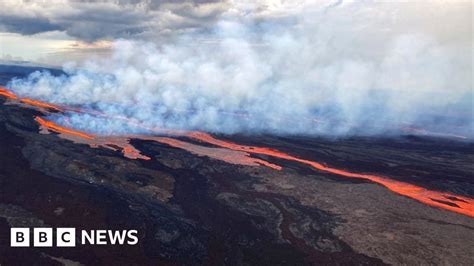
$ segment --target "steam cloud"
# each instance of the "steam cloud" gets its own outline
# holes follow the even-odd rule
[[[118,40],[114,42],[112,57],[104,59],[91,59],[83,64],[69,63],[64,69],[68,75],[55,77],[46,72],[35,72],[25,79],[14,80],[8,85],[20,95],[59,104],[78,105],[101,111],[111,116],[123,116],[135,119],[150,127],[198,130],[222,133],[263,133],[324,135],[328,136],[396,134],[404,127],[418,127],[437,132],[454,133],[474,137],[473,127],[472,52],[469,37],[454,42],[446,31],[420,28],[422,23],[401,25],[400,21],[411,20],[399,17],[396,23],[387,18],[390,7],[382,6],[375,13],[374,8],[355,4],[321,9],[301,9],[286,17],[240,20],[224,16],[211,31],[181,35],[166,45],[136,40]],[[59,123],[68,123],[78,129],[107,134],[130,133],[141,130],[118,120],[71,113],[65,116],[53,117]],[[396,14],[404,14],[410,18],[423,15],[404,11]],[[428,25],[429,19],[421,20]]]

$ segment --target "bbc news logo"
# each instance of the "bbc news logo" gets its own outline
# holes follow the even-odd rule
[[[78,241],[80,245],[136,245],[138,242],[138,230],[82,230],[78,231],[79,235],[76,237],[76,228],[56,228],[54,235],[53,228],[31,228],[11,228],[10,233],[10,247],[54,247],[75,247]]]

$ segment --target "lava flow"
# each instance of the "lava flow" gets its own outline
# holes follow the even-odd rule
[[[17,96],[13,93],[5,88],[1,87],[0,88],[0,95],[1,95],[9,99],[17,99]]]
[[[214,148],[201,146],[189,143],[171,138],[163,137],[145,137],[145,139],[153,140],[174,147],[186,150],[194,154],[201,156],[205,156],[227,162],[233,164],[253,166],[263,165],[276,170],[281,170],[282,167],[268,162],[261,159],[254,158],[249,156],[249,153],[240,151],[230,150],[232,149]]]
[[[124,156],[130,159],[134,159],[151,160],[148,156],[143,155],[134,147],[129,143],[130,138],[124,137],[112,137],[96,136],[75,130],[68,128],[63,127],[58,125],[51,121],[48,121],[40,117],[36,117],[35,120],[41,125],[42,129],[41,133],[47,133],[47,131],[53,131],[60,134],[61,138],[67,139],[77,143],[87,144],[93,148],[102,147],[116,151],[120,150]]]
[[[50,109],[60,112],[64,111],[60,107],[55,105],[39,101],[27,98],[21,98],[20,100],[21,102],[29,105],[47,109]]]
[[[221,147],[256,154],[261,154],[283,159],[297,162],[308,165],[318,170],[336,175],[353,178],[369,180],[382,185],[392,191],[404,196],[406,196],[431,206],[439,207],[448,210],[469,216],[474,218],[474,199],[469,198],[448,193],[429,190],[415,185],[390,179],[385,177],[374,175],[354,173],[348,171],[330,167],[324,165],[313,161],[303,159],[275,150],[267,148],[241,145],[217,139],[208,134],[200,132],[191,132],[186,136],[195,139]]]
[[[85,133],[79,131],[66,128],[58,125],[50,121],[48,121],[42,118],[37,116],[35,119],[40,125],[47,129],[54,131],[58,133],[63,133],[63,134],[75,136],[86,139],[94,139],[94,136],[89,134]]]
[[[133,146],[129,143],[131,138],[154,141],[178,148],[186,150],[199,156],[205,156],[233,164],[252,166],[257,166],[262,165],[277,170],[281,170],[283,167],[264,161],[265,160],[250,157],[248,152],[236,151],[228,149],[218,148],[213,148],[201,146],[170,138],[164,137],[156,137],[143,135],[133,136],[96,136],[75,130],[63,127],[39,117],[34,119],[41,125],[43,130],[50,130],[59,133],[60,137],[79,143],[83,143],[95,148],[98,147],[103,147],[114,150],[114,151],[121,150],[125,157],[132,159],[150,160],[151,158],[142,154]]]
[[[20,98],[15,94],[7,89],[3,87],[0,87],[0,94],[10,100],[19,102],[28,105],[26,106],[30,106],[38,108],[44,111],[49,110],[53,110],[58,112],[62,112],[63,110],[62,108],[56,105],[28,98]]]
[[[184,136],[214,145],[228,150],[205,147],[185,142],[170,138],[145,136],[116,137],[96,136],[57,125],[40,117],[34,119],[42,126],[43,130],[50,130],[59,133],[62,137],[81,143],[86,143],[92,147],[103,147],[114,150],[121,150],[125,157],[133,159],[137,159],[150,160],[150,158],[144,155],[129,143],[130,138],[135,138],[160,142],[175,147],[187,150],[195,154],[202,156],[206,156],[235,164],[252,165],[264,165],[276,170],[282,170],[280,166],[258,159],[250,157],[250,154],[258,154],[270,156],[281,159],[297,162],[308,165],[320,171],[345,177],[368,180],[384,186],[390,190],[401,195],[411,198],[428,205],[437,207],[472,217],[474,217],[474,199],[449,193],[429,190],[412,184],[394,180],[381,176],[366,174],[355,173],[340,169],[329,167],[317,162],[303,159],[269,148],[242,145],[222,140],[217,139],[207,133],[197,132],[170,131],[158,129],[149,129],[150,131],[163,133],[165,132],[170,135]],[[56,106],[50,104],[28,99],[19,99],[22,103],[33,106],[61,111],[62,109]],[[0,95],[12,100],[18,100],[17,96],[6,89],[0,87]],[[139,122],[119,117],[137,126],[142,126]],[[72,110],[66,107],[64,108],[70,111]]]

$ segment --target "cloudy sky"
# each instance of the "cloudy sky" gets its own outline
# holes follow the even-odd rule
[[[104,0],[100,1],[78,0],[1,0],[0,5],[0,48],[0,56],[7,59],[11,58],[54,63],[60,63],[69,59],[82,58],[88,54],[107,54],[112,41],[119,38],[151,41],[157,43],[168,42],[180,34],[193,32],[197,34],[212,31],[216,24],[224,20],[237,20],[242,23],[258,25],[279,21],[281,25],[294,26],[301,17],[301,13],[316,9],[320,14],[328,14],[328,20],[340,19],[342,23],[347,23],[343,16],[358,16],[353,21],[354,31],[367,26],[367,21],[377,22],[381,26],[373,36],[366,36],[376,39],[403,32],[409,33],[418,31],[431,36],[443,42],[456,42],[460,45],[472,42],[472,1],[378,1],[352,1],[264,0],[257,1],[243,0]],[[200,44],[219,40],[207,40],[204,34],[194,40]]]

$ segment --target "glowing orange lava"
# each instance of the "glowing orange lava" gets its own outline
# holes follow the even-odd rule
[[[394,180],[384,177],[375,175],[355,173],[326,166],[320,163],[303,159],[275,150],[266,148],[241,145],[217,139],[208,134],[200,132],[190,132],[187,136],[192,138],[218,146],[234,150],[257,154],[262,154],[272,156],[278,158],[297,162],[308,165],[318,170],[341,176],[353,178],[369,180],[382,185],[392,191],[419,201],[428,205],[441,208],[469,216],[474,218],[474,199],[469,198],[448,193],[429,190],[412,184]]]
[[[21,98],[20,100],[21,102],[29,105],[38,107],[43,108],[50,109],[60,112],[63,110],[59,106],[47,103],[40,101],[35,100],[27,98]]]
[[[36,115],[35,119],[40,125],[48,129],[58,133],[62,133],[64,134],[71,135],[86,139],[94,139],[94,136],[86,133],[71,129],[60,126],[54,123],[55,122],[48,121]]]
[[[0,87],[0,95],[1,95],[9,99],[17,99],[17,96],[13,93],[7,89],[3,87]]]
[[[129,145],[124,146],[122,150],[122,152],[124,155],[126,157],[130,159],[138,159],[147,160],[151,160],[151,158],[147,156],[141,154],[139,150],[138,150],[134,147],[132,145],[128,144]],[[110,143],[109,144],[110,146]]]
[[[145,139],[153,140],[170,146],[186,150],[197,155],[201,156],[205,156],[227,162],[233,164],[254,166],[263,165],[276,170],[281,170],[282,167],[265,161],[261,159],[255,158],[250,157],[248,152],[237,151],[228,149],[206,147],[193,144],[171,138],[163,137],[156,137],[150,138],[150,137]]]
[[[60,137],[73,141],[77,143],[83,143],[95,148],[100,147],[104,147],[116,151],[120,150],[125,157],[131,159],[135,159],[150,160],[151,158],[147,156],[141,154],[139,150],[138,150],[129,143],[130,138],[126,137],[118,137],[96,136],[75,130],[68,128],[60,126],[51,121],[48,121],[40,117],[35,117],[35,119],[44,129],[49,130],[60,133]]]
[[[20,102],[31,106],[59,111],[59,112],[64,111],[59,106],[44,102],[27,98],[18,98],[14,93],[7,89],[3,87],[0,87],[0,95],[12,100],[19,100]]]

